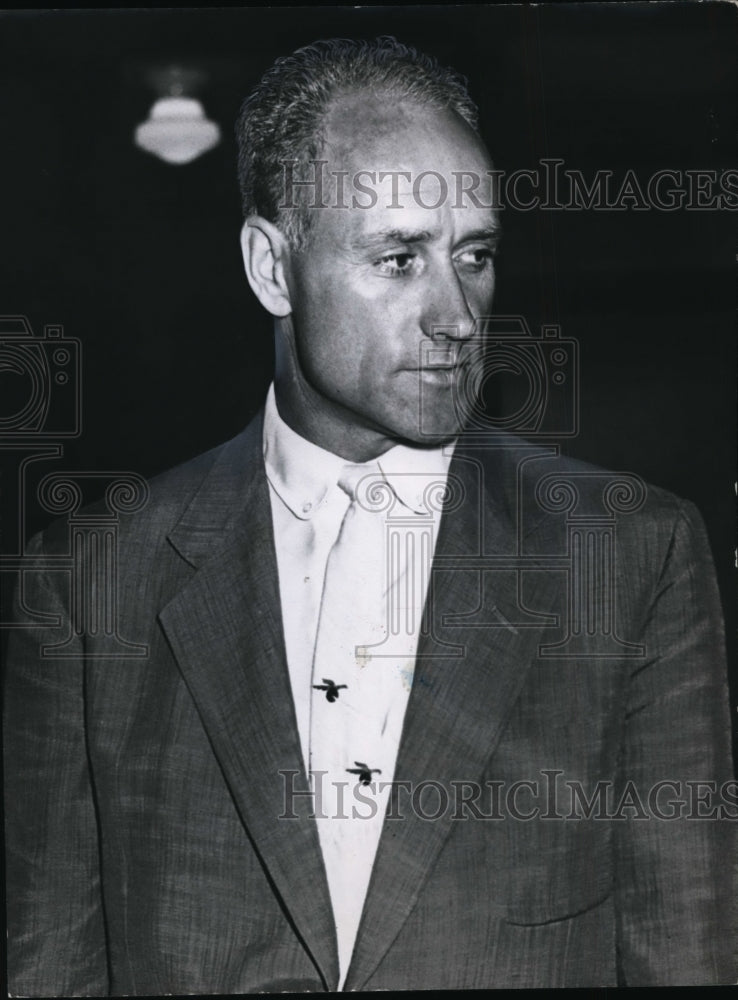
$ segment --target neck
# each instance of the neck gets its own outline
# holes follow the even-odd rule
[[[286,386],[283,380],[275,377],[275,399],[280,418],[297,434],[319,447],[353,463],[363,463],[382,455],[399,442],[370,428],[358,428],[347,423],[340,406],[322,400],[316,405],[302,385]]]

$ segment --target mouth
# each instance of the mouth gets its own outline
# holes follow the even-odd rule
[[[442,386],[451,385],[459,376],[461,369],[461,365],[457,364],[448,364],[442,365],[434,364],[410,369],[410,371],[422,381],[432,385]]]
[[[466,366],[468,360],[456,354],[429,360],[422,364],[413,367],[408,370],[421,376],[436,377],[458,377]]]
[[[472,358],[470,353],[462,343],[446,343],[435,344],[423,351],[414,364],[408,365],[406,370],[425,384],[443,387],[453,385],[462,378]]]

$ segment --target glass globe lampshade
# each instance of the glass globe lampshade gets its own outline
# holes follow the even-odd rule
[[[187,164],[216,145],[220,139],[220,130],[217,124],[206,118],[202,104],[196,99],[180,96],[169,96],[157,100],[151,109],[148,120],[135,129],[135,142],[138,147],[171,164]]]

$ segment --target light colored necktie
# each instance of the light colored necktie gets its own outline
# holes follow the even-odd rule
[[[310,735],[310,767],[313,777],[317,823],[336,922],[342,985],[348,968],[382,826],[412,674],[406,662],[372,657],[372,646],[381,646],[386,636],[387,561],[385,550],[385,520],[382,511],[387,509],[390,488],[376,467],[346,466],[337,482],[351,499],[327,562],[313,664]],[[382,792],[378,783],[388,784]]]

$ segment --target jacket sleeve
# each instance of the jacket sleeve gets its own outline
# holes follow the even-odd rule
[[[628,687],[619,772],[622,808],[615,818],[618,971],[622,985],[677,985],[735,983],[736,831],[738,824],[730,751],[730,728],[721,607],[707,537],[699,514],[692,504],[682,502],[650,603],[644,609],[645,658],[633,661]]]
[[[8,988],[11,996],[107,995],[108,977],[96,815],[86,749],[84,699],[84,661],[80,642],[65,650],[70,658],[56,658],[41,654],[43,645],[60,642],[70,624],[67,609],[51,582],[68,591],[68,571],[27,569],[20,574],[13,613],[18,626],[29,617],[27,609],[56,616],[62,627],[15,627],[10,629],[4,690],[4,731]],[[29,555],[42,555],[41,541],[37,538],[29,545]]]

